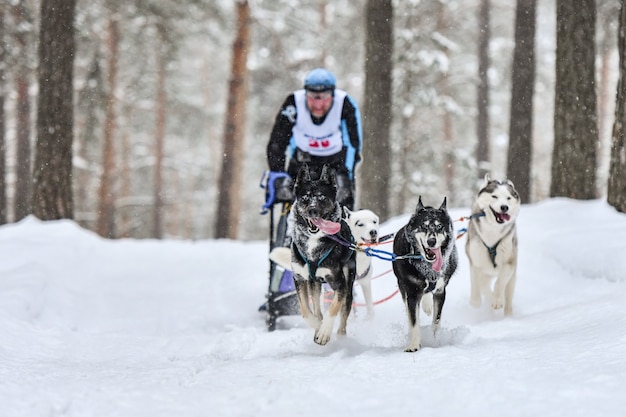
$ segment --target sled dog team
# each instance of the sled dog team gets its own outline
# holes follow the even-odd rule
[[[314,331],[314,342],[323,346],[330,340],[336,320],[339,315],[338,334],[345,335],[347,321],[353,304],[353,285],[357,279],[362,287],[367,309],[367,316],[372,317],[374,313],[370,281],[372,277],[371,257],[362,250],[354,250],[356,244],[376,244],[379,239],[379,218],[370,210],[352,211],[340,205],[336,200],[337,187],[335,177],[326,166],[318,178],[313,178],[306,164],[298,173],[295,183],[295,201],[292,206],[289,232],[292,238],[291,248],[274,248],[269,257],[278,264],[292,270],[298,300],[302,317]],[[409,333],[409,341],[405,351],[412,352],[419,350],[421,346],[419,307],[428,315],[432,315],[432,330],[437,332],[446,296],[446,288],[458,265],[458,256],[452,220],[446,208],[447,202],[445,196],[438,208],[424,205],[420,196],[416,209],[407,223],[394,234],[392,266],[407,313]],[[511,182],[491,179],[487,174],[472,206],[472,212],[467,229],[465,251],[469,260],[471,287],[469,300],[472,307],[478,307],[485,301],[494,309],[503,309],[506,316],[511,316],[516,277],[517,251],[516,218],[520,208],[519,196]],[[322,310],[321,297],[323,282],[332,288],[333,297],[327,309]]]

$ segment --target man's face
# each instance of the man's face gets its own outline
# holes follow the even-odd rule
[[[320,92],[306,91],[306,99],[307,105],[312,115],[316,118],[320,118],[326,115],[330,109],[332,104],[332,91],[326,91]]]

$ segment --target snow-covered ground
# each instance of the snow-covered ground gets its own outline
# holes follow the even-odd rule
[[[68,221],[41,222],[33,218],[0,227],[0,417],[96,416],[154,417],[163,416],[404,416],[623,416],[626,405],[626,218],[603,202],[554,199],[523,207],[518,222],[520,258],[513,316],[505,319],[501,311],[469,307],[469,266],[463,250],[465,238],[458,239],[460,266],[449,286],[440,332],[433,338],[428,317],[422,315],[423,349],[416,353],[405,353],[407,327],[404,309],[399,295],[377,306],[375,320],[368,322],[361,307],[349,323],[347,338],[335,337],[324,347],[312,343],[313,333],[297,316],[282,318],[279,331],[266,332],[263,315],[256,308],[263,302],[267,284],[267,243],[230,241],[170,241],[104,240]],[[383,299],[397,288],[388,262],[374,258],[374,298]],[[395,232],[407,220],[408,214],[383,224],[383,233]],[[453,219],[468,215],[467,209],[453,209]]]

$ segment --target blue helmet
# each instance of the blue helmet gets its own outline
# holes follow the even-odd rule
[[[318,92],[323,91],[334,90],[336,82],[335,76],[327,70],[322,68],[316,68],[306,75],[304,85],[305,90]]]

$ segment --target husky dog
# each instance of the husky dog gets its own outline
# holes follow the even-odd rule
[[[308,165],[304,164],[298,174],[295,184],[295,200],[291,214],[293,218],[292,269],[302,316],[309,325],[315,330],[314,341],[321,345],[327,344],[330,339],[337,315],[341,313],[338,334],[345,335],[347,322],[353,302],[353,286],[356,274],[355,253],[349,246],[351,239],[350,230],[346,222],[342,220],[342,209],[336,198],[337,190],[335,176],[325,164],[318,179],[312,179]],[[321,306],[321,289],[323,281],[329,284],[334,293],[328,312],[323,316]],[[312,311],[309,302],[309,296],[312,302]]]
[[[379,238],[380,225],[378,216],[370,210],[364,209],[356,211],[352,211],[344,206],[344,217],[349,226],[353,238],[357,244],[362,243],[377,243]],[[367,309],[367,318],[374,318],[374,308],[371,285],[372,272],[371,257],[362,251],[357,251],[356,256],[356,279],[358,283],[362,287]]]
[[[419,314],[420,302],[424,301],[423,310],[430,315],[433,311],[432,326],[434,332],[438,330],[446,294],[446,287],[458,264],[458,255],[453,232],[453,223],[446,209],[446,197],[438,209],[424,206],[420,197],[415,213],[411,217],[406,225],[397,232],[394,239],[393,250],[397,257],[393,264],[393,269],[396,276],[401,294],[407,310],[409,330],[409,344],[405,350],[407,352],[415,352],[421,348],[421,338]]]
[[[347,207],[343,207],[344,221],[348,224],[354,243],[378,243],[380,229],[379,218],[372,210],[363,209],[356,211],[351,211]],[[374,306],[372,294],[371,283],[372,274],[373,270],[370,256],[363,251],[356,251],[356,275],[355,280],[362,288],[367,310],[367,318],[371,320],[374,316]],[[291,249],[286,247],[276,247],[270,252],[269,257],[273,262],[288,270],[292,269]]]
[[[512,301],[516,282],[517,246],[516,219],[521,205],[520,198],[511,181],[492,180],[487,173],[484,182],[472,206],[472,216],[468,226],[466,245],[465,249],[470,263],[471,290],[470,303],[473,307],[479,307],[482,303],[483,297],[489,298],[493,309],[504,309],[505,316],[510,316],[512,312]],[[497,278],[491,291],[491,283],[493,278]]]

